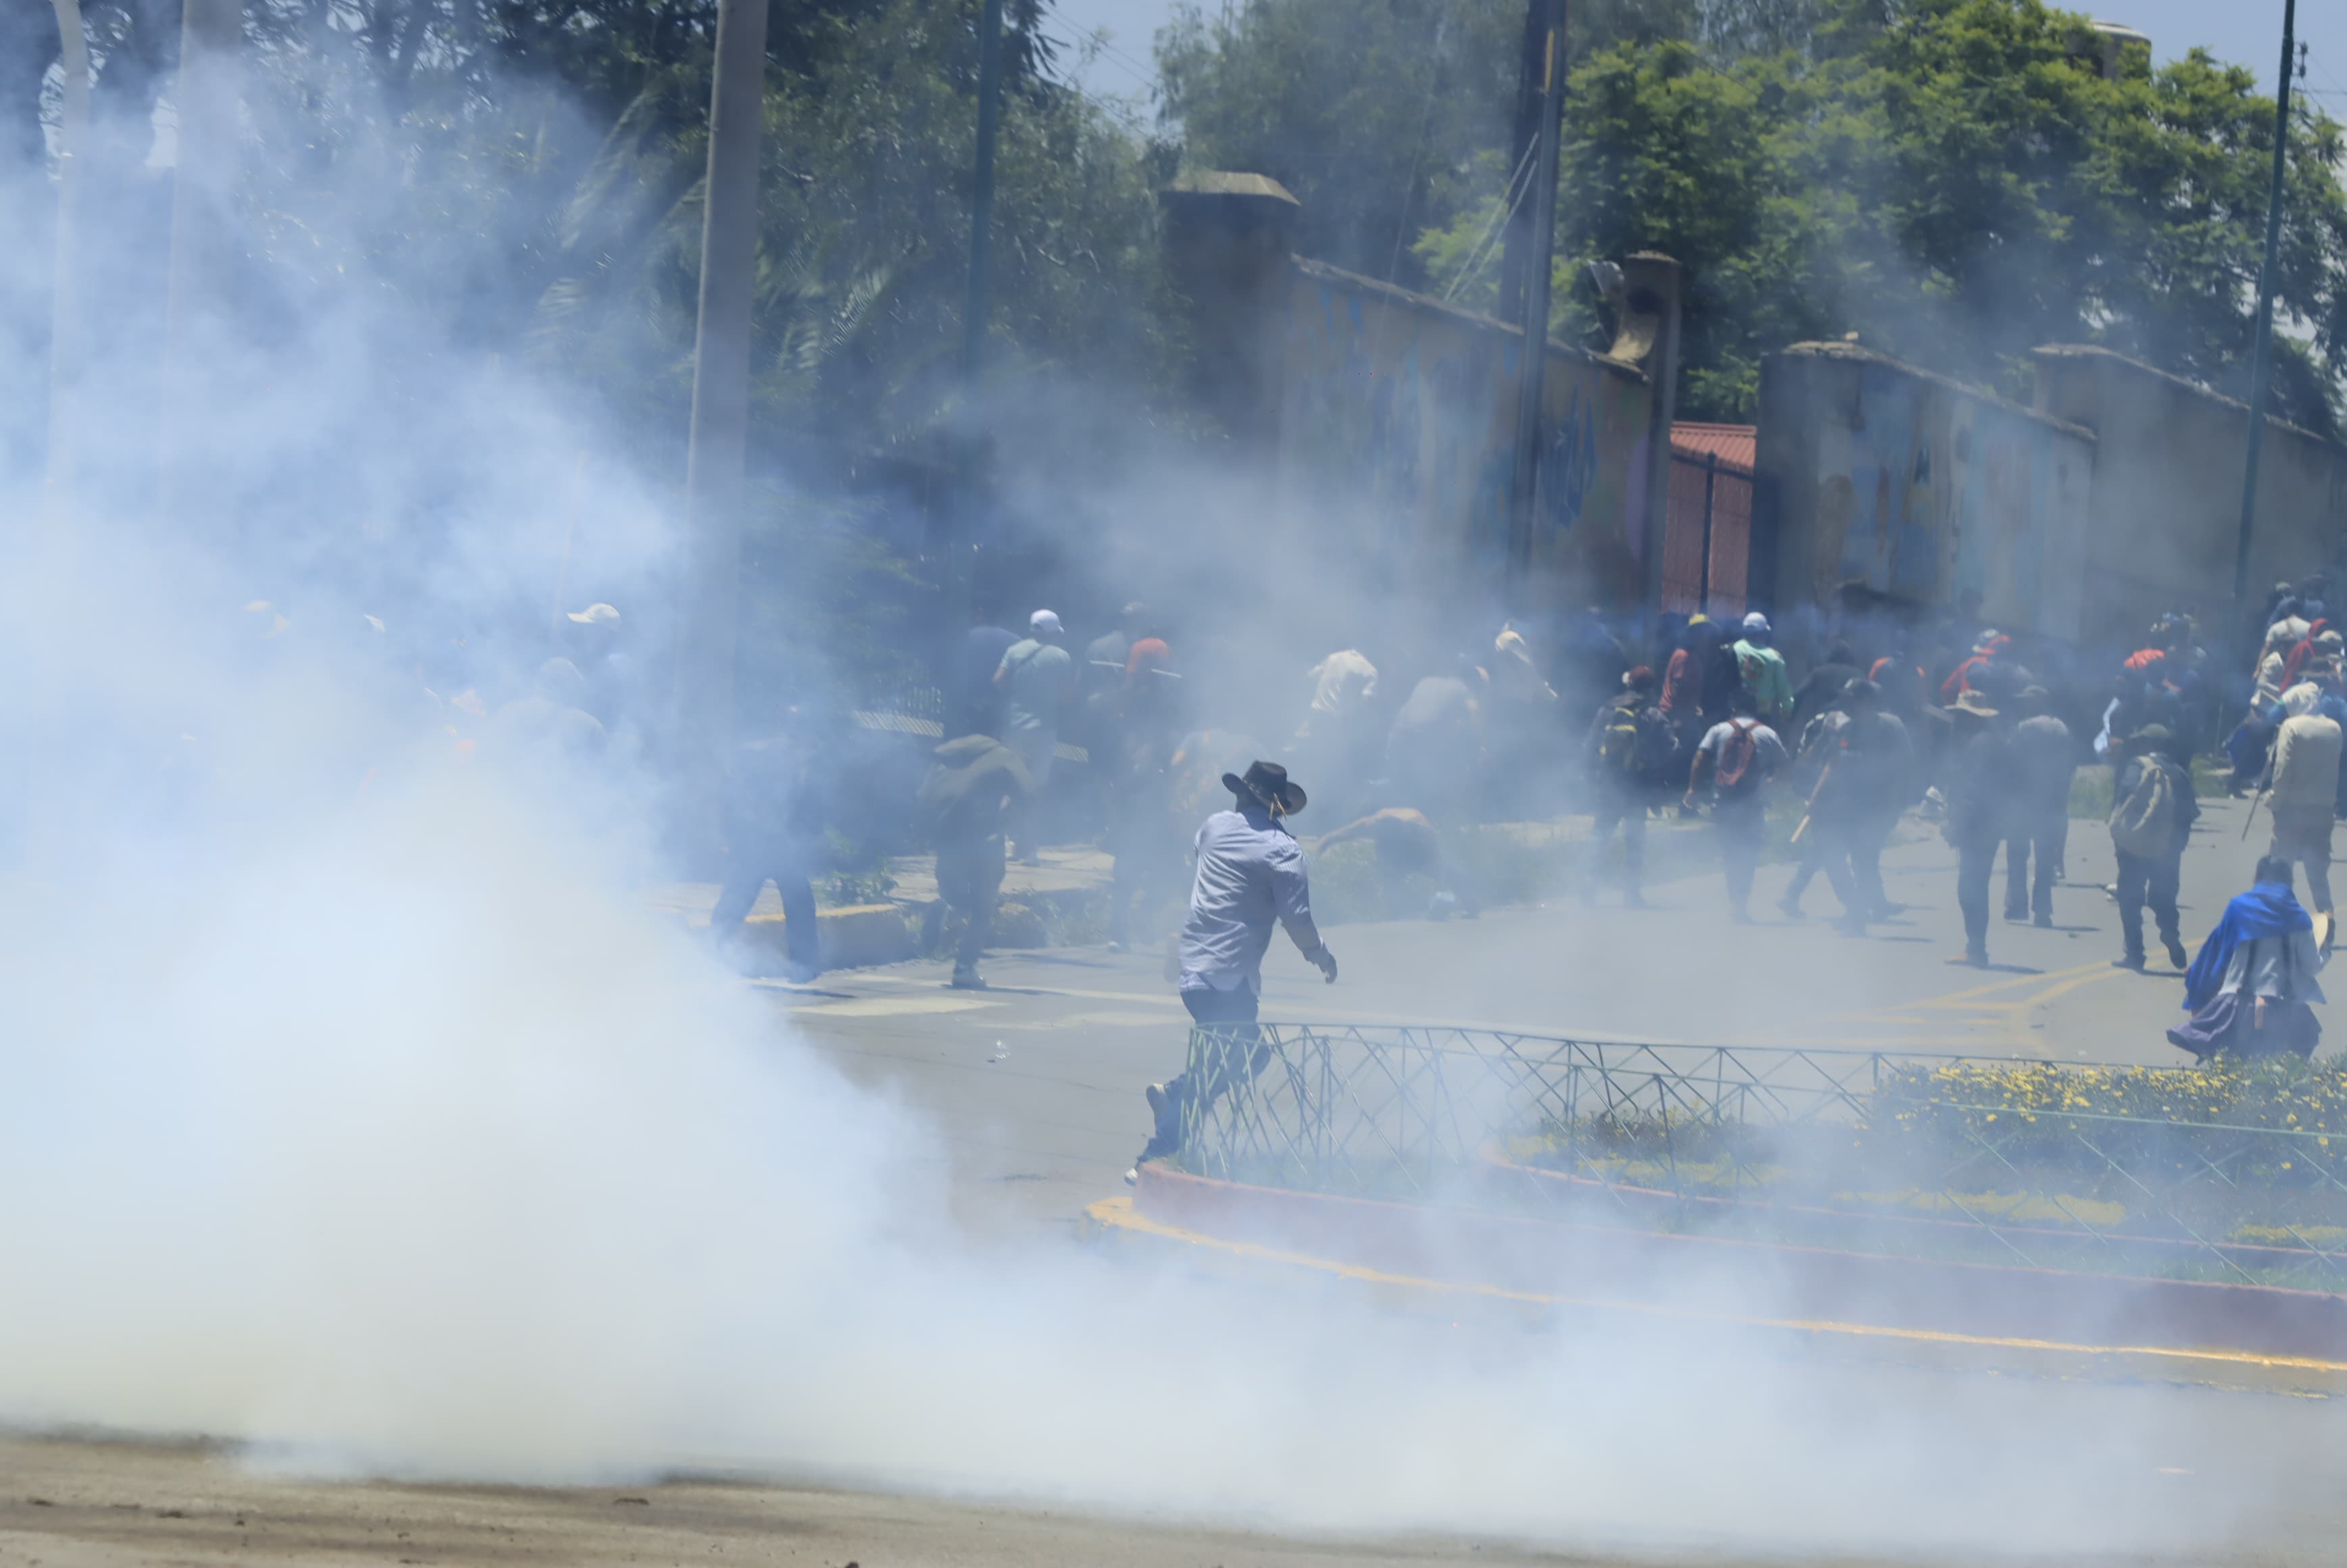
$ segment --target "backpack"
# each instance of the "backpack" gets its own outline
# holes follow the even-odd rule
[[[2179,808],[2170,768],[2147,758],[2141,777],[2125,798],[2116,803],[2108,822],[2114,845],[2119,852],[2143,858],[2157,858],[2174,849]]]
[[[1720,794],[1728,795],[1744,794],[1758,780],[1753,767],[1758,751],[1753,735],[1759,726],[1758,719],[1737,718],[1728,721],[1729,734],[1723,741],[1716,764],[1716,786]]]
[[[1667,719],[1655,705],[1612,704],[1599,738],[1598,753],[1608,771],[1627,783],[1653,784],[1666,776],[1676,743]]]
[[[1635,757],[1635,774],[1641,783],[1658,785],[1670,781],[1678,753],[1678,738],[1668,718],[1658,706],[1650,704],[1640,709],[1637,715],[1638,731]]]

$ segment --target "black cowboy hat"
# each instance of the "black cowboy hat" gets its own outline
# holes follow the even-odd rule
[[[1258,760],[1251,763],[1244,776],[1227,773],[1222,775],[1223,784],[1242,799],[1252,798],[1268,806],[1276,804],[1284,815],[1291,815],[1302,812],[1308,798],[1303,789],[1290,781],[1283,765]]]

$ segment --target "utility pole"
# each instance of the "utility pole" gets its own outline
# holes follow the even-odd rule
[[[78,0],[53,0],[61,42],[61,104],[57,135],[59,171],[56,215],[50,356],[49,415],[45,477],[46,520],[52,531],[62,531],[72,520],[77,479],[78,396],[84,362],[80,297],[79,210],[84,179],[90,88],[87,41]]]
[[[714,770],[725,754],[733,731],[747,438],[750,339],[768,0],[720,0],[715,37],[685,504],[692,591],[680,638],[680,707],[686,758],[693,768]]]
[[[1530,172],[1530,240],[1525,253],[1522,316],[1522,335],[1508,542],[1509,570],[1521,579],[1532,564],[1542,419],[1542,398],[1550,299],[1555,197],[1559,169],[1567,0],[1533,0],[1544,12],[1542,87],[1536,147]]]
[[[1518,195],[1519,178],[1536,151],[1542,106],[1545,100],[1549,7],[1548,0],[1526,0],[1523,36],[1520,47],[1519,81],[1509,152],[1510,185],[1501,193],[1505,214],[1496,317],[1505,322],[1521,320],[1527,251],[1531,249],[1532,231],[1528,207]]]
[[[2291,74],[2295,65],[2294,27],[2295,0],[2285,0],[2270,188],[2253,340],[2244,487],[2234,573],[2234,595],[2237,606],[2247,603],[2260,461],[2266,418],[2268,364],[2286,164]]]
[[[983,363],[989,306],[991,210],[993,204],[995,152],[999,124],[1001,0],[983,0],[979,25],[978,100],[969,269],[964,319],[962,373],[965,395],[973,394]]]
[[[199,365],[226,314],[235,262],[236,243],[232,210],[237,179],[242,11],[241,0],[184,0],[179,65],[172,100],[177,118],[169,251],[167,275],[160,472],[163,509],[182,526],[195,520],[188,517],[197,413],[206,401]]]
[[[975,569],[971,533],[979,466],[980,438],[974,427],[985,355],[989,305],[991,215],[995,185],[994,166],[999,118],[1002,0],[982,0],[978,36],[979,68],[969,245],[961,364],[961,422],[953,442],[949,495],[946,498],[941,561],[946,613],[935,669],[946,734],[951,739],[959,719],[957,690],[964,632],[970,623]]]

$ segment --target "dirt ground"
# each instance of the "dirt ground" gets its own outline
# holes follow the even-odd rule
[[[1502,1542],[1455,1539],[1307,1541],[1155,1522],[748,1481],[702,1480],[591,1490],[431,1486],[279,1477],[206,1446],[0,1437],[0,1568],[74,1568],[258,1563],[428,1564],[442,1568],[544,1563],[573,1565],[750,1563],[825,1568],[1334,1568],[1337,1564],[1636,1563],[1639,1568],[1730,1564],[1743,1559],[1713,1553],[1643,1554],[1628,1559],[1526,1551]],[[2259,1565],[2336,1563],[2339,1519],[2291,1520],[2270,1538],[2206,1558],[2184,1553],[2168,1560]],[[1866,1568],[1862,1561],[1837,1555],[1833,1568]]]
[[[1336,1563],[1509,1563],[1587,1562],[1468,1542],[1301,1542],[1236,1532],[918,1498],[743,1482],[696,1481],[614,1489],[537,1490],[328,1482],[272,1477],[205,1447],[0,1438],[0,1568],[72,1568],[256,1563],[429,1564],[443,1568],[540,1563],[572,1565],[750,1563],[825,1568],[1332,1568]]]

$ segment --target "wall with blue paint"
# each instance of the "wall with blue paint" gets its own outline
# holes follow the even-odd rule
[[[1394,580],[1434,589],[1446,582],[1496,584],[1504,569],[1521,335],[1495,322],[1318,263],[1298,260],[1266,313],[1278,384],[1278,449],[1282,478],[1382,558]],[[1643,588],[1635,500],[1651,392],[1645,376],[1635,368],[1552,343],[1544,379],[1542,456],[1533,566],[1548,594],[1623,607],[1636,604]]]
[[[1887,358],[1841,344],[1798,345],[1763,367],[1759,473],[1776,497],[1774,603],[1783,610],[1812,607],[1828,620],[1852,590],[1918,607],[1952,606],[1976,592],[1984,620],[1999,627],[2074,641],[2081,636],[2096,446],[2092,433]]]
[[[2166,609],[2192,609],[2211,627],[2230,624],[2249,419],[2244,405],[2144,364],[2089,345],[2060,345],[2036,349],[2036,406],[2097,433],[2093,532],[2087,563],[2095,597],[2088,610],[2089,636],[2127,635]],[[2347,579],[2347,448],[2270,418],[2261,453],[2249,579],[2253,600],[2278,580],[2298,581],[2320,569]]]

